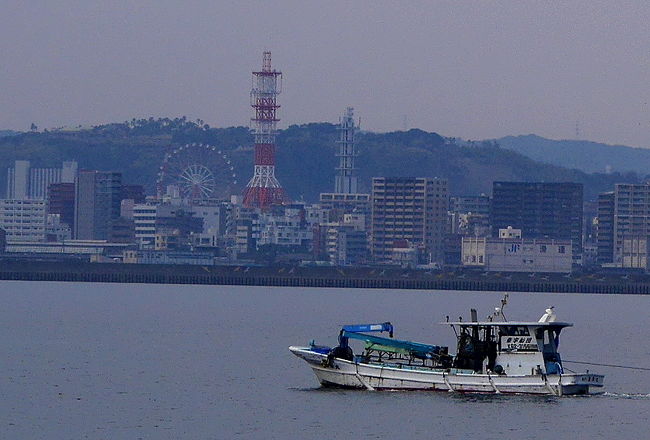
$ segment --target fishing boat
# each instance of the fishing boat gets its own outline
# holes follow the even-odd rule
[[[560,396],[589,393],[591,387],[603,387],[604,376],[587,372],[581,373],[565,371],[558,348],[560,332],[573,324],[557,321],[553,308],[548,308],[538,322],[525,322],[507,321],[502,311],[508,297],[486,321],[478,322],[475,308],[471,310],[471,321],[444,322],[454,329],[457,341],[456,355],[449,354],[448,347],[401,340],[393,338],[394,328],[390,322],[342,326],[336,347],[317,345],[313,341],[307,346],[290,346],[290,351],[309,364],[322,386],[331,386],[372,390],[429,390],[455,392],[505,393],[539,394]],[[357,340],[364,344],[362,353],[355,356],[349,340]],[[387,338],[370,333],[389,333]]]

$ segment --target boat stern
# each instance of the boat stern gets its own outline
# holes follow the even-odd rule
[[[577,373],[573,374],[565,374],[561,375],[558,385],[561,389],[562,395],[589,394],[590,392],[590,388],[593,387],[600,388],[604,386],[604,375],[588,373]]]
[[[594,387],[604,387],[604,375],[588,373],[583,374],[575,374],[571,375],[571,383],[575,385],[587,386]],[[562,377],[564,383],[564,378],[568,376],[563,375]]]

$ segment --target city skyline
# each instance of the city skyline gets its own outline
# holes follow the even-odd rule
[[[559,5],[513,2],[424,2],[405,5],[333,2],[326,6],[299,3],[227,5],[195,2],[178,6],[171,2],[110,3],[98,5],[66,1],[43,6],[13,2],[0,17],[0,45],[4,67],[0,75],[0,128],[27,130],[32,122],[42,128],[96,124],[153,116],[187,116],[219,127],[249,125],[249,71],[258,65],[261,50],[269,49],[285,74],[281,127],[313,121],[336,121],[342,107],[353,106],[363,116],[362,129],[381,132],[414,128],[467,139],[486,139],[530,133],[556,139],[582,138],[607,143],[650,147],[650,128],[645,81],[650,70],[645,24],[650,16],[650,6],[643,4],[610,5],[606,2],[571,2]]]

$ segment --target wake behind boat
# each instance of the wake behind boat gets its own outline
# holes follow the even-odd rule
[[[564,371],[558,347],[561,330],[573,324],[557,321],[552,307],[536,322],[518,322],[506,321],[501,308],[497,308],[496,313],[484,322],[477,322],[476,311],[472,308],[472,321],[446,322],[453,328],[457,338],[457,352],[455,356],[449,355],[447,347],[393,339],[394,328],[390,322],[374,324],[348,325],[342,328],[339,335],[339,343],[336,347],[320,346],[313,342],[307,347],[291,346],[289,351],[308,362],[322,385],[377,390],[429,390],[496,393],[517,393],[555,395],[588,394],[591,387],[602,387],[604,376],[587,372],[582,374]],[[363,354],[355,355],[349,344],[350,339],[359,340],[365,344]],[[389,337],[367,334],[387,332]],[[501,316],[503,321],[494,321]]]

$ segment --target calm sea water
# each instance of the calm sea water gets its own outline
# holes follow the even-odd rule
[[[454,346],[453,334],[449,327],[435,324],[449,317],[468,316],[469,307],[479,308],[479,317],[489,314],[502,296],[496,293],[184,286],[1,282],[0,291],[0,439],[240,439],[458,438],[468,436],[481,439],[616,438],[647,438],[650,409],[650,372],[590,367],[607,375],[604,394],[586,397],[546,397],[459,395],[450,393],[321,390],[309,367],[286,349],[290,344],[304,344],[313,338],[322,343],[333,343],[341,324],[391,320],[396,327],[396,337]],[[650,297],[590,295],[512,294],[505,314],[512,319],[537,320],[547,306],[554,305],[560,319],[574,322],[576,327],[565,330],[560,348],[565,359],[650,367]],[[585,366],[567,366],[582,372]]]

